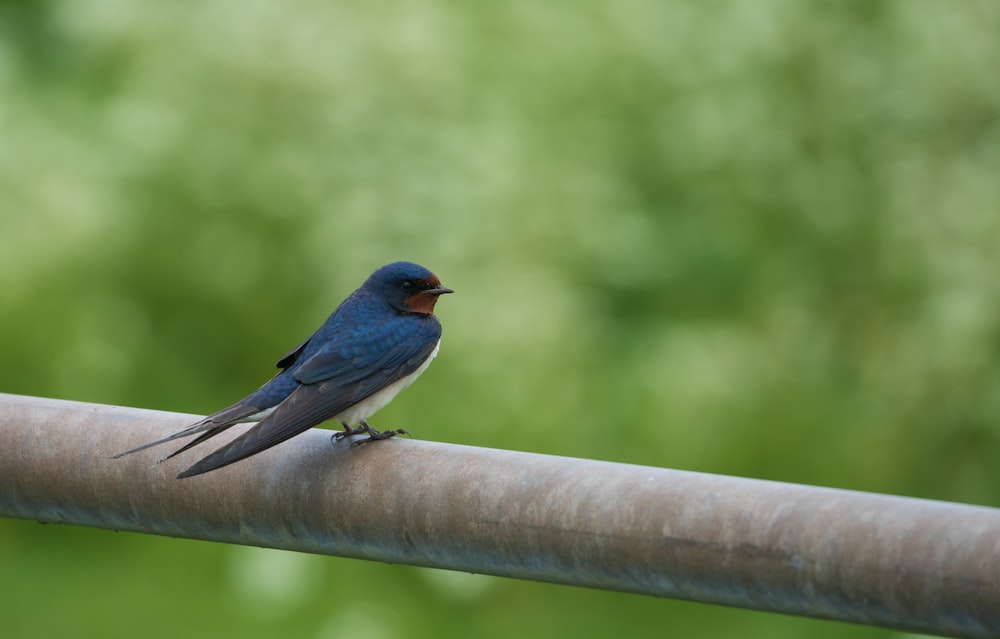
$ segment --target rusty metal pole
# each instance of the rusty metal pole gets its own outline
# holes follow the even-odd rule
[[[0,512],[2,516],[252,545],[457,570],[691,600],[959,637],[1000,637],[1000,510],[996,509],[612,463],[409,440],[391,440],[361,447],[331,443],[329,431],[314,430],[243,462],[193,479],[177,480],[173,476],[205,452],[196,450],[157,466],[155,462],[169,447],[111,461],[110,455],[177,430],[196,420],[187,415],[0,394]]]

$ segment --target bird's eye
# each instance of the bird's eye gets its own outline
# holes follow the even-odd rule
[[[405,280],[399,285],[401,290],[405,291],[409,291],[410,290],[414,287],[414,283],[413,282],[409,280]]]

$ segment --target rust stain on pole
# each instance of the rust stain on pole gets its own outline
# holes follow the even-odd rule
[[[0,394],[0,515],[409,564],[677,598],[960,637],[1000,637],[1000,510],[989,508],[578,459],[405,440],[353,448],[346,442],[331,444],[329,431],[314,430],[241,463],[192,479],[174,480],[176,470],[192,463],[200,453],[187,453],[161,465],[154,464],[164,451],[154,450],[111,461],[110,455],[193,423],[194,416]]]

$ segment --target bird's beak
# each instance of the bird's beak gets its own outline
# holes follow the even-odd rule
[[[423,292],[425,293],[437,296],[438,295],[453,293],[455,290],[439,285]]]

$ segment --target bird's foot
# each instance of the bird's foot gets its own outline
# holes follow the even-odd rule
[[[367,433],[368,437],[354,441],[352,445],[359,446],[374,441],[382,440],[391,438],[397,435],[410,435],[410,433],[404,429],[386,430],[380,432],[371,427],[366,421],[362,421],[359,428],[354,431]]]
[[[358,446],[374,441],[382,440],[391,438],[397,435],[405,435],[410,436],[410,433],[404,429],[394,429],[396,430],[377,431],[373,430],[367,438],[357,440],[353,442],[353,445]]]
[[[344,429],[343,431],[338,431],[334,432],[331,439],[335,443],[340,440],[356,434],[361,434],[363,433],[371,435],[372,430],[365,422],[364,426],[357,428],[353,428],[347,424],[342,422]]]

